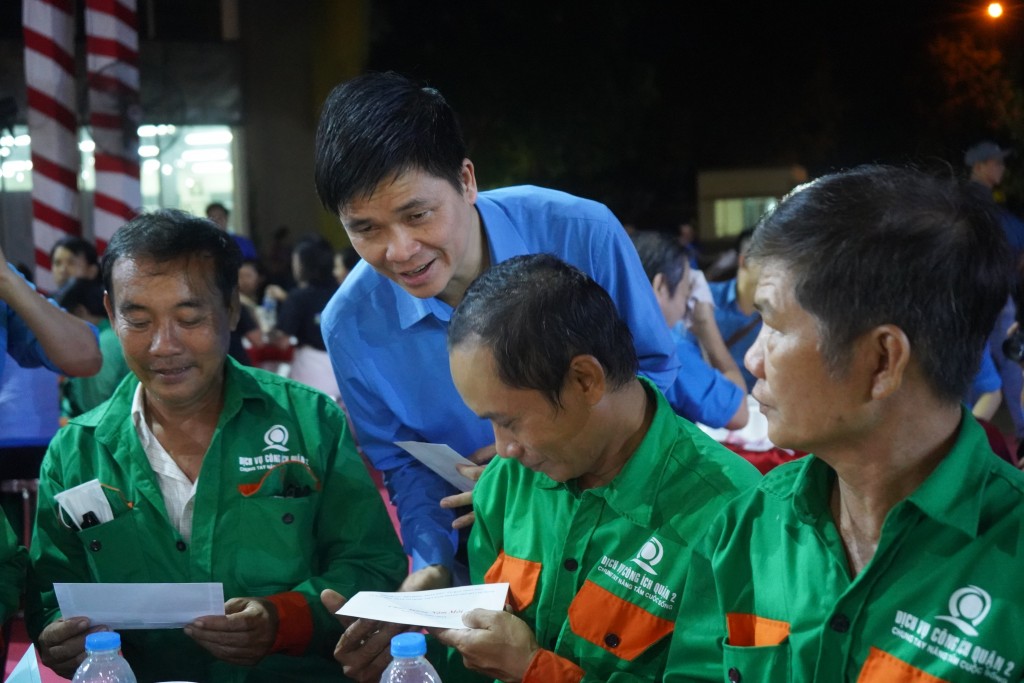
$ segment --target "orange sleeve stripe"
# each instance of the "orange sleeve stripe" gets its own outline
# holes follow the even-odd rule
[[[509,603],[515,612],[522,612],[533,602],[542,564],[509,556],[502,550],[484,576],[485,583],[509,582]]]
[[[579,636],[624,660],[631,661],[674,630],[674,622],[659,617],[601,587],[591,581],[587,580],[570,605],[568,613],[572,631]],[[608,632],[611,627],[615,632]]]
[[[313,625],[312,614],[308,602],[302,594],[295,592],[285,592],[264,597],[277,608],[278,626],[275,641],[272,646],[272,652],[296,656],[304,654],[313,636]]]
[[[913,666],[884,651],[871,646],[868,658],[860,672],[857,683],[890,683],[895,680],[904,683],[946,683],[945,681]]]
[[[728,636],[730,645],[741,647],[750,647],[773,646],[781,643],[790,635],[790,626],[788,622],[770,619],[751,614],[727,613]]]
[[[584,672],[581,668],[569,660],[561,657],[549,650],[540,649],[535,653],[523,678],[521,683],[577,683],[583,679]]]

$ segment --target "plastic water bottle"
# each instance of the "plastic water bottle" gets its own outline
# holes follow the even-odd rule
[[[391,641],[391,654],[393,659],[382,675],[381,683],[441,683],[441,679],[435,669],[425,657],[426,649],[425,636],[421,633],[410,632],[394,636]]]
[[[268,332],[276,326],[277,318],[277,301],[267,293],[262,300],[262,322],[264,326],[264,333]]]
[[[113,632],[99,632],[86,635],[86,645],[87,657],[75,672],[72,683],[137,683],[137,680],[128,663],[121,654],[120,649],[121,642],[119,633]]]

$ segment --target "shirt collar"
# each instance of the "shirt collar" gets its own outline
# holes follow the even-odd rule
[[[972,538],[977,536],[981,517],[985,484],[998,460],[991,454],[986,435],[983,429],[964,407],[963,407],[959,433],[951,450],[922,484],[903,501],[894,506],[893,511],[904,505],[912,505],[939,523],[955,528]],[[781,495],[792,494],[795,512],[806,521],[816,518],[828,509],[828,497],[835,474],[828,464],[813,456],[808,456],[798,465],[790,466],[782,476],[766,477],[762,485],[764,490]]]
[[[663,396],[649,379],[639,376],[648,397],[656,401],[655,413],[650,426],[641,443],[615,478],[606,485],[588,491],[605,499],[610,507],[619,515],[640,526],[649,526],[653,515],[654,492],[660,489],[668,458],[664,457],[665,447],[677,438],[676,414]],[[548,489],[563,487],[569,489],[570,485],[556,482],[542,474],[537,486]]]

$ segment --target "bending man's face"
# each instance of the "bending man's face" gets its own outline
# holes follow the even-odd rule
[[[368,198],[356,198],[340,211],[339,216],[354,248],[377,272],[391,280],[417,298],[442,297],[453,280],[464,280],[463,288],[476,277],[480,268],[478,255],[469,253],[475,214],[476,184],[472,165],[467,159],[463,165],[461,178],[462,192],[447,181],[417,169],[412,169],[380,184]]]
[[[510,387],[500,379],[493,354],[487,347],[469,341],[453,349],[449,356],[453,380],[466,405],[479,417],[490,420],[494,431],[497,454],[501,457],[515,459],[527,468],[544,473],[555,481],[564,482],[590,472],[595,466],[593,455],[600,451],[587,438],[594,430],[587,428],[591,412],[590,406],[575,392],[571,382],[562,393],[562,409],[556,409],[540,391]]]

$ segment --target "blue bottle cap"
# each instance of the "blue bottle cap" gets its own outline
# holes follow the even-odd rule
[[[391,641],[391,655],[394,657],[414,657],[426,654],[426,642],[423,634],[416,632],[408,632],[394,636]]]
[[[87,651],[94,651],[115,650],[120,648],[121,642],[120,635],[116,632],[99,632],[86,635],[85,647]]]

